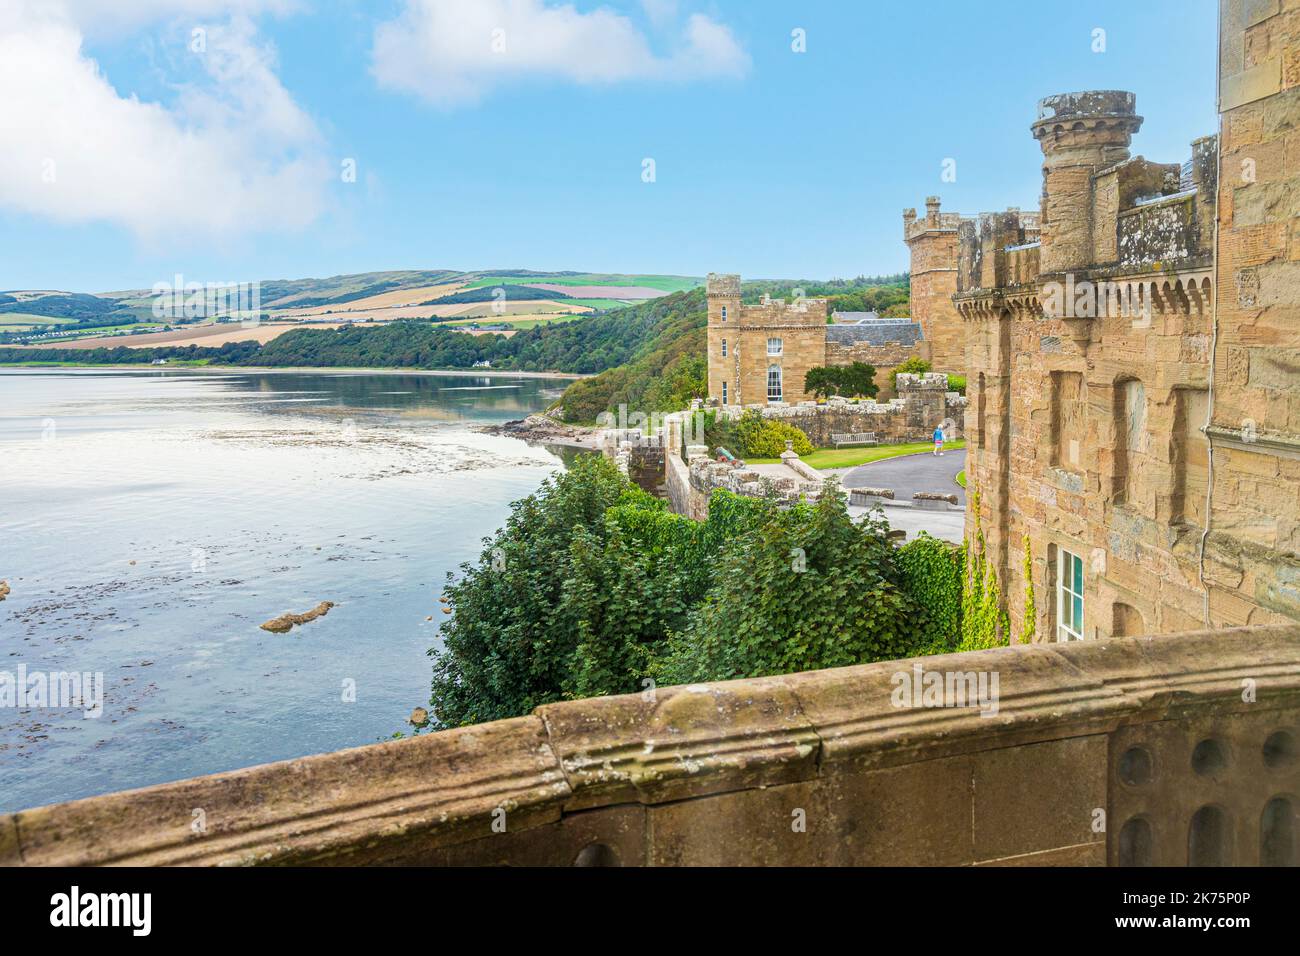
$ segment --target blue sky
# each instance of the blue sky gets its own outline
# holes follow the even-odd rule
[[[901,210],[937,192],[947,210],[969,213],[1038,203],[1040,151],[1028,132],[1037,98],[1092,87],[1132,90],[1146,122],[1133,151],[1164,162],[1187,158],[1191,139],[1215,131],[1215,0],[931,1],[632,0],[562,5],[533,0],[17,0],[18,12],[0,17],[0,217],[0,289],[51,288],[88,292],[147,287],[181,273],[190,281],[273,279],[404,268],[493,268],[694,274],[730,270],[755,278],[821,278],[902,271]],[[792,52],[792,29],[806,30],[806,53]],[[940,181],[947,158],[956,159],[957,182]],[[643,182],[644,159],[654,159],[655,182]],[[355,182],[343,181],[344,161],[355,160]],[[1105,30],[1105,52],[1093,52],[1098,28]]]

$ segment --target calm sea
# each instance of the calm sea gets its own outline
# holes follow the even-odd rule
[[[413,707],[428,703],[430,647],[438,645],[439,597],[446,572],[478,556],[483,538],[503,523],[510,502],[533,492],[561,460],[546,449],[472,431],[470,426],[519,418],[544,407],[567,384],[557,379],[350,373],[242,373],[0,369],[0,575],[12,589],[0,606],[0,672],[103,674],[103,716],[87,719],[78,708],[0,706],[0,812],[378,741],[402,730]],[[303,612],[323,601],[336,603],[328,615],[284,634],[267,633],[258,625],[285,612]]]

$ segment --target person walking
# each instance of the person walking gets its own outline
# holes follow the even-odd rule
[[[933,454],[939,456],[943,456],[944,434],[942,425],[938,425],[933,434],[934,447]]]

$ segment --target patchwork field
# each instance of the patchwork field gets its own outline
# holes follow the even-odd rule
[[[70,350],[119,347],[144,348],[162,345],[176,346],[197,345],[208,347],[218,347],[228,342],[254,341],[265,343],[295,328],[336,328],[340,323],[280,323],[264,322],[253,328],[243,328],[238,323],[204,324],[164,332],[129,335],[108,335],[15,346],[21,348],[37,348]]]
[[[121,335],[108,330],[128,328],[131,322],[154,325],[154,297],[150,288],[94,294],[41,291],[0,292],[0,344],[75,349],[122,346],[193,345],[213,346],[248,340],[266,342],[306,322],[317,328],[333,328],[346,323],[386,322],[404,319],[444,319],[451,328],[472,324],[507,325],[517,330],[549,322],[574,321],[591,312],[617,309],[702,284],[700,279],[680,276],[604,274],[570,272],[413,270],[259,282],[262,308],[268,320],[249,330],[233,323],[190,325],[164,332]],[[498,302],[490,295],[492,287],[505,288],[505,298]],[[64,328],[79,338],[53,337]],[[453,295],[461,301],[438,302]],[[479,334],[489,331],[464,329]]]

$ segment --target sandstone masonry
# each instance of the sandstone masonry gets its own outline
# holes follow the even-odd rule
[[[1195,141],[1185,163],[1156,163],[1128,154],[1130,139],[1142,124],[1132,93],[1100,90],[1047,97],[1031,130],[1044,155],[1041,221],[1013,210],[960,224],[956,306],[968,326],[968,476],[979,490],[982,525],[1016,635],[1024,629],[1026,541],[1036,595],[1038,641],[1189,631],[1198,627],[1272,623],[1300,617],[1300,209],[1300,143],[1300,71],[1288,79],[1280,64],[1300,52],[1300,10],[1223,0],[1222,151],[1216,135]],[[967,532],[974,533],[974,495],[970,498]]]

